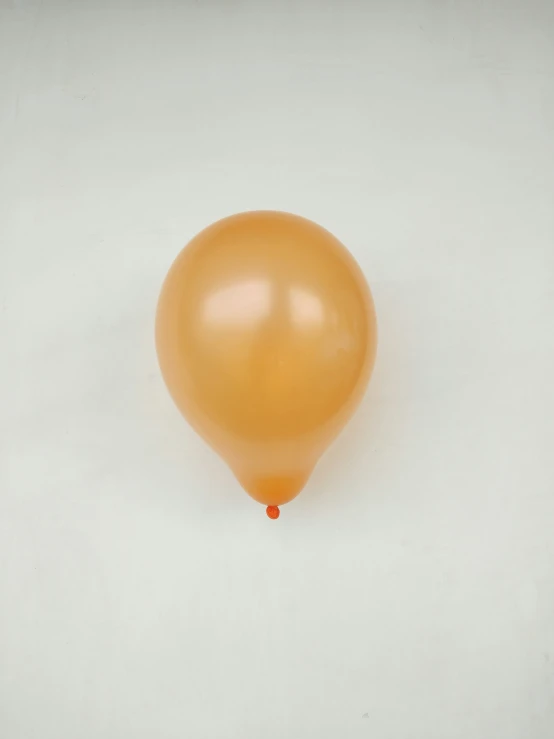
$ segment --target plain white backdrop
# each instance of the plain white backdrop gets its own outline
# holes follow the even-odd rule
[[[196,0],[0,0],[0,737],[12,739],[551,739],[554,734],[554,8],[552,0],[319,0]],[[283,209],[317,220],[345,243],[361,264],[374,292],[380,327],[379,358],[367,398],[349,427],[322,460],[304,493],[271,522],[173,408],[158,371],[153,342],[153,316],[161,282],[176,253],[200,229],[226,214],[257,208]]]

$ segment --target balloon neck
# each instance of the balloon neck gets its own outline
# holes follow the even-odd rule
[[[268,506],[266,509],[266,513],[269,518],[275,520],[280,517],[280,510],[278,506]]]
[[[248,494],[259,502],[271,508],[276,508],[290,501],[298,495],[304,487],[312,470],[310,470],[295,473],[285,474],[265,475],[246,472],[235,472],[239,481]]]

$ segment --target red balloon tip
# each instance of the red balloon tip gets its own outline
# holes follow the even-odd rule
[[[267,516],[271,519],[277,519],[280,515],[280,511],[278,506],[268,506],[266,509]]]

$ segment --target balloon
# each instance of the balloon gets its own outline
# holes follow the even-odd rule
[[[341,430],[361,400],[373,367],[376,349],[376,320],[372,296],[360,268],[344,246],[325,229],[304,218],[281,212],[261,211],[238,214],[218,221],[199,233],[179,254],[166,277],[159,300],[156,321],[156,345],[162,374],[173,400],[192,426],[228,464],[243,487],[254,499],[268,506],[268,516],[278,518],[279,506],[293,499],[303,488],[322,453]]]

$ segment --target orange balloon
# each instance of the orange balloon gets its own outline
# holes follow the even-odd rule
[[[325,229],[304,218],[281,212],[259,211],[235,215],[216,222],[197,235],[178,255],[163,285],[156,317],[156,345],[162,373],[173,400],[192,426],[229,465],[246,491],[256,500],[271,507],[270,518],[278,517],[275,507],[290,501],[302,490],[322,453],[343,428],[362,398],[374,364],[376,348],[376,320],[372,296],[360,268],[344,246]]]

